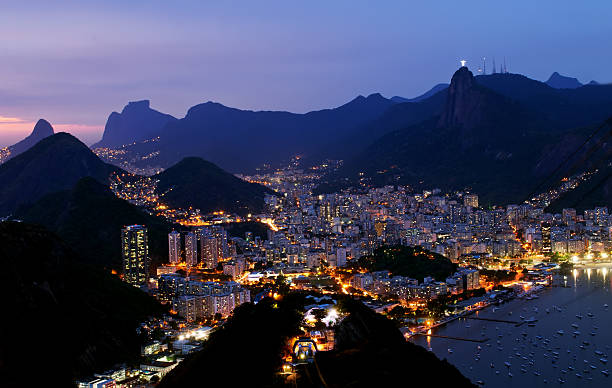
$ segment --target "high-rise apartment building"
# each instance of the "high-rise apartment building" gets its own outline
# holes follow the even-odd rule
[[[479,204],[479,199],[477,194],[465,194],[464,197],[464,206],[469,206],[474,208],[478,208]]]
[[[169,233],[168,237],[169,249],[169,264],[177,264],[180,262],[181,242],[180,233],[174,230]]]
[[[148,252],[148,243],[147,228],[142,225],[125,226],[122,230],[122,244],[123,272],[124,280],[129,283],[136,286],[146,285],[149,277],[148,270],[149,259]]]
[[[202,258],[207,268],[216,268],[218,263],[219,253],[218,247],[217,240],[214,236],[211,235],[207,236],[203,236],[201,240],[201,248]]]
[[[190,232],[185,235],[185,259],[187,267],[193,267],[197,266],[198,261],[197,246],[197,239],[195,233]]]

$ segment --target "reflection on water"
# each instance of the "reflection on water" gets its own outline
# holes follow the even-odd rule
[[[557,385],[572,387],[584,386],[599,387],[612,386],[612,377],[607,376],[612,366],[612,331],[612,310],[607,306],[612,304],[611,281],[607,268],[575,269],[565,282],[568,287],[553,287],[542,292],[536,300],[515,300],[500,306],[495,312],[490,308],[468,318],[455,321],[444,327],[434,329],[433,334],[466,339],[464,341],[444,338],[417,336],[410,340],[431,350],[439,357],[447,359],[474,382],[481,381],[487,386],[500,387],[527,387]]]

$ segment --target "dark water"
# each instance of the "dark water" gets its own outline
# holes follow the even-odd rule
[[[521,317],[538,319],[533,327],[523,324],[519,326],[509,323],[480,321],[472,319],[461,319],[434,330],[432,334],[481,340],[488,339],[481,343],[440,338],[417,336],[412,338],[413,342],[432,350],[438,357],[447,359],[474,382],[483,381],[489,387],[528,387],[551,386],[576,387],[580,386],[599,387],[612,387],[612,376],[606,377],[601,371],[612,371],[612,268],[588,269],[576,270],[567,279],[568,288],[558,287],[549,288],[539,293],[537,299],[530,300],[518,299],[502,305],[496,312],[490,307],[477,313],[473,317],[520,321]],[[563,335],[558,334],[559,329],[564,331]],[[510,367],[505,366],[505,362],[510,363]],[[607,309],[604,304],[611,305]]]

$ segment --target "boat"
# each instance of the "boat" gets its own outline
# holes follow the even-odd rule
[[[492,363],[490,363],[490,367],[493,368],[494,368],[494,364]]]
[[[563,384],[564,382],[565,384],[565,380],[561,378],[558,379],[559,383]]]
[[[590,365],[590,368],[594,370],[595,369],[597,369],[597,367],[593,365]]]
[[[590,334],[591,336],[595,336],[597,334],[595,332],[591,332]]]
[[[447,349],[448,353],[452,354],[453,352],[454,351],[450,348]]]
[[[509,377],[513,377],[513,375],[510,371],[508,374]]]
[[[603,352],[599,350],[596,350],[593,352],[599,356],[603,356]]]
[[[562,335],[564,334],[564,331],[563,330],[559,330],[558,329],[557,334]]]
[[[579,326],[575,323],[574,322],[571,326],[577,329]]]
[[[575,337],[576,336],[580,335],[580,331],[577,331],[577,330],[572,333]]]
[[[580,373],[576,373],[576,377],[581,378],[582,378],[582,375]]]
[[[511,363],[509,362],[504,362],[504,365],[509,368],[511,367]]]
[[[535,374],[533,375],[540,376],[541,374],[541,373],[536,371],[532,372]]]
[[[604,308],[608,308],[609,307],[608,304],[604,304],[603,306]]]
[[[609,371],[607,370],[603,370],[600,372],[606,376],[609,376]]]
[[[576,314],[576,316],[578,319],[582,319],[584,317],[582,315],[578,314]]]
[[[484,385],[485,385],[484,381],[480,380],[479,379],[476,383],[479,385],[483,386]]]
[[[594,316],[595,315],[591,312],[588,312],[587,315],[588,317],[593,318]]]
[[[608,362],[608,361],[607,359],[602,357],[603,358],[598,359],[600,360],[600,362],[604,363],[604,364]]]
[[[569,365],[568,364],[568,369],[573,371],[575,368],[573,366]]]

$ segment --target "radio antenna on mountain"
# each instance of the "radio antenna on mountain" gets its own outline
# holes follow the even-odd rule
[[[486,75],[486,57],[484,57],[482,58],[483,62],[483,75]]]

